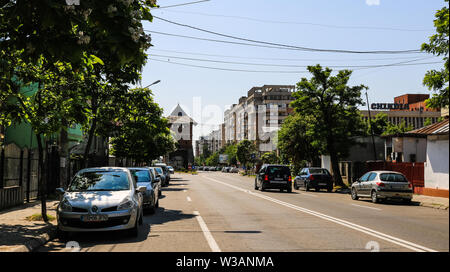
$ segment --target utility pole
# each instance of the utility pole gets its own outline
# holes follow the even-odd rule
[[[377,156],[375,144],[374,135],[372,126],[371,121],[371,115],[369,103],[367,91],[366,89],[366,98],[368,110],[369,118],[369,124],[371,132],[372,142],[374,155],[374,159],[375,161],[377,160]]]

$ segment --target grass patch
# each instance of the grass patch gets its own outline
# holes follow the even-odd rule
[[[34,214],[25,218],[29,221],[43,221],[42,216],[41,214]],[[55,217],[51,215],[47,214],[48,221],[52,221],[56,220],[56,217]]]

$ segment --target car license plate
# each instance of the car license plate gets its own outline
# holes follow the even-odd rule
[[[326,183],[320,183],[317,185],[325,186],[328,184]]]
[[[81,221],[86,222],[95,222],[106,221],[108,220],[108,216],[106,215],[84,215],[82,216],[81,217]]]
[[[274,178],[274,180],[279,181],[283,181],[285,179],[281,178]]]

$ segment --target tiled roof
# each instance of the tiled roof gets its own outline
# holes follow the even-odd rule
[[[447,118],[443,120],[443,121],[435,123],[431,125],[414,130],[407,132],[407,134],[423,134],[427,135],[436,134],[448,134],[449,132],[449,119]]]

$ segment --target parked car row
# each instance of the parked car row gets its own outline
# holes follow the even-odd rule
[[[302,186],[305,191],[326,189],[330,193],[333,189],[334,180],[330,172],[324,168],[313,167],[303,168],[297,176],[292,180],[291,172],[289,167],[284,165],[272,165],[268,164],[262,166],[255,178],[255,190],[278,189],[282,191],[292,192],[292,185],[298,191]],[[374,204],[388,199],[394,199],[401,200],[406,203],[410,203],[413,195],[412,185],[402,173],[390,171],[369,171],[351,185],[351,196],[353,200],[357,200],[362,197],[370,198]]]
[[[161,187],[168,186],[170,178],[170,171],[166,164],[156,164],[152,167],[110,167],[88,168],[78,171],[73,178],[67,188],[58,188],[57,192],[61,197],[57,210],[57,221],[60,237],[65,238],[70,232],[90,232],[123,230],[134,236],[138,235],[139,225],[143,224],[144,211],[153,214],[159,206],[159,199],[161,195]]]

